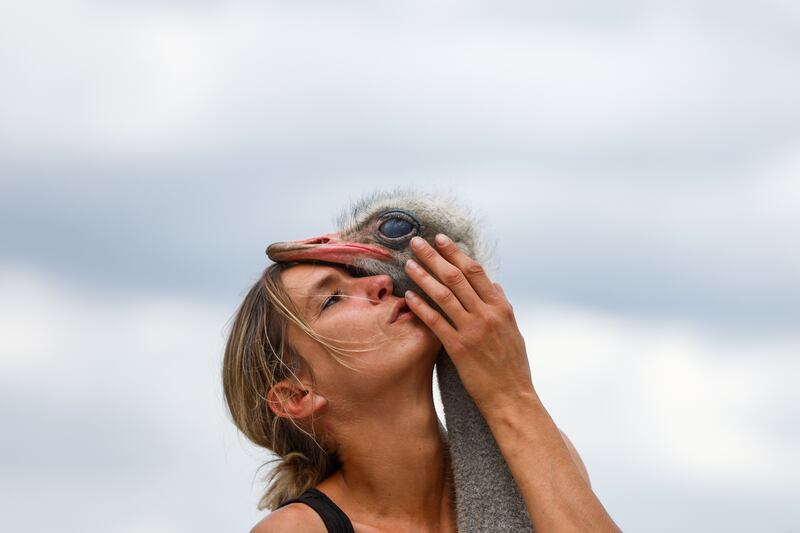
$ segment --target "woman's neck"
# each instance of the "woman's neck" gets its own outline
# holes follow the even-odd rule
[[[356,521],[371,525],[379,529],[418,531],[455,531],[455,507],[450,460],[430,390],[418,397],[408,398],[383,398],[371,406],[368,412],[343,424],[337,432],[338,453],[342,468],[320,484],[319,488],[331,496]]]

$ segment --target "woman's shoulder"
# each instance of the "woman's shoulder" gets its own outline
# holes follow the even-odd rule
[[[249,533],[326,533],[327,529],[320,516],[310,507],[302,503],[297,502],[288,504],[273,511],[255,525]]]

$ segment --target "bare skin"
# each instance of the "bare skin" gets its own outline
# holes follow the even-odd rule
[[[374,348],[355,353],[350,363],[362,370],[358,373],[337,364],[318,343],[297,330],[289,329],[289,339],[315,371],[316,388],[308,375],[300,375],[301,383],[281,382],[268,392],[272,409],[280,415],[307,422],[313,414],[317,427],[331,437],[344,466],[317,486],[349,516],[357,533],[393,531],[456,532],[456,521],[450,468],[433,403],[431,379],[436,356],[444,344],[465,386],[483,414],[519,486],[537,531],[619,531],[591,489],[585,468],[573,446],[552,421],[533,388],[525,346],[502,288],[490,281],[481,268],[448,240],[434,249],[421,239],[414,239],[412,250],[431,273],[407,264],[408,275],[445,310],[450,322],[411,293],[404,299],[412,312],[391,323],[394,309],[403,299],[392,296],[389,276],[353,278],[344,269],[328,266],[298,265],[283,272],[283,283],[314,329],[322,335]],[[268,515],[250,533],[277,531],[327,531],[318,515],[304,504],[290,504]],[[308,288],[328,275],[329,283],[316,292]],[[343,296],[330,296],[337,289]]]

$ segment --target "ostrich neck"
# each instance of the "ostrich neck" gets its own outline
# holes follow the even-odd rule
[[[523,499],[488,425],[464,387],[452,362],[446,352],[442,351],[437,360],[436,369],[447,425],[448,445],[452,464],[456,502],[458,529],[459,533],[480,533],[488,531],[506,533],[518,533],[533,532],[531,520]]]

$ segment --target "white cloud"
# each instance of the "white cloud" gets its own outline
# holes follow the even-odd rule
[[[589,463],[598,465],[601,486],[648,479],[713,490],[733,486],[778,493],[799,488],[800,472],[792,458],[799,443],[780,429],[789,420],[797,420],[800,396],[787,377],[800,371],[800,337],[785,339],[727,339],[711,335],[689,323],[645,321],[634,317],[540,304],[520,305],[518,322],[526,340],[535,385],[546,404],[570,434],[575,433],[576,445],[591,457]]]
[[[13,393],[13,438],[6,439],[4,461],[16,461],[0,490],[19,505],[11,523],[23,523],[39,483],[71,488],[61,502],[64,512],[51,515],[80,524],[79,510],[95,497],[108,501],[109,513],[123,512],[119,530],[203,531],[203,504],[227,512],[209,514],[209,524],[222,524],[228,515],[249,528],[258,518],[253,505],[262,485],[254,479],[256,467],[268,457],[236,434],[224,413],[219,382],[219,365],[226,322],[234,311],[206,302],[147,295],[106,295],[37,273],[6,267],[0,270],[0,320],[5,325],[0,360],[3,388]],[[534,302],[515,302],[518,322],[526,340],[535,386],[558,425],[568,433],[585,460],[599,497],[628,489],[659,491],[663,485],[712,490],[732,486],[746,494],[772,494],[779,500],[797,489],[800,476],[794,460],[798,437],[785,427],[797,418],[798,393],[789,380],[797,372],[800,338],[737,340],[716,337],[689,323],[660,323],[607,313]],[[58,429],[61,457],[47,457],[36,427]],[[617,504],[611,513],[630,524],[638,511]],[[116,453],[105,453],[105,446],[116,438],[135,440]],[[133,501],[143,509],[154,504],[153,513],[129,514]],[[702,515],[701,502],[687,501],[683,503]],[[88,468],[92,461],[103,461],[99,468]],[[80,460],[72,452],[84,449]]]
[[[268,457],[245,443],[228,419],[222,399],[220,369],[225,326],[234,310],[199,300],[173,298],[156,294],[113,294],[78,285],[31,270],[5,265],[0,270],[0,321],[4,329],[0,341],[0,383],[3,393],[2,419],[7,431],[0,453],[4,474],[0,492],[14,503],[9,524],[29,524],[34,502],[40,506],[42,486],[50,489],[49,516],[59,518],[66,529],[93,531],[85,516],[86,509],[103,500],[103,509],[92,509],[96,523],[117,523],[116,531],[212,531],[234,522],[240,530],[255,524],[258,485],[253,483],[255,468]],[[36,519],[42,531],[56,525],[44,519]],[[206,507],[205,521],[196,512]]]
[[[49,2],[21,4],[3,24],[3,67],[8,73],[0,102],[5,144],[91,153],[159,153],[257,141],[277,145],[305,143],[316,136],[369,138],[372,131],[439,144],[470,140],[517,147],[631,144],[646,138],[664,138],[685,148],[729,142],[731,137],[754,135],[750,128],[790,128],[800,111],[795,96],[800,90],[795,54],[777,44],[748,38],[702,10],[684,6],[665,9],[642,3],[637,18],[620,25],[572,26],[530,16],[516,19],[464,9],[454,25],[451,11],[439,13],[418,5],[403,13],[352,6],[285,6],[281,9],[256,3],[228,4],[192,9],[82,3],[65,9]]]
[[[249,527],[256,521],[254,469],[265,457],[238,436],[224,413],[218,375],[225,324],[235,310],[207,301],[157,293],[113,294],[52,275],[111,280],[117,286],[179,286],[188,264],[196,267],[193,291],[266,242],[313,232],[349,191],[395,184],[449,184],[484,211],[506,249],[503,273],[516,272],[520,291],[550,286],[566,301],[674,312],[685,321],[665,322],[528,300],[517,305],[538,388],[548,407],[584,456],[599,494],[622,494],[614,512],[631,517],[637,512],[635,499],[667,497],[699,516],[711,513],[700,494],[719,494],[716,503],[753,510],[728,531],[770,515],[791,526],[790,495],[800,492],[796,466],[798,396],[793,384],[800,341],[793,329],[800,255],[793,244],[800,230],[798,16],[797,1],[611,2],[415,2],[404,5],[234,2],[170,3],[32,1],[6,9],[0,23],[0,152],[11,156],[3,166],[3,226],[17,228],[3,255],[41,264],[50,274],[0,262],[0,379],[9,434],[0,447],[5,466],[0,496],[15,512],[10,529],[30,529],[30,516],[40,516],[42,487],[62,495],[50,502],[51,514],[84,531],[86,502],[109,501],[95,516],[128,531],[199,531]],[[726,338],[701,327],[728,313],[735,315]],[[287,199],[302,198],[306,214],[295,223],[296,205]],[[783,332],[778,336],[748,325],[758,322]],[[770,504],[750,505],[765,493]]]

